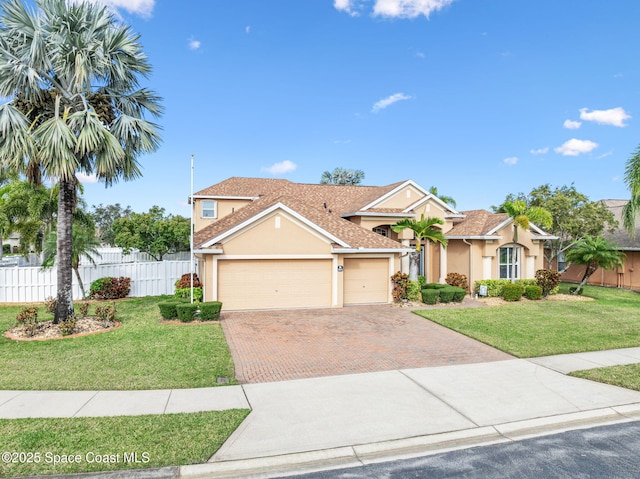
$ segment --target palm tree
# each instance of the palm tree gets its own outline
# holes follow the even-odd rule
[[[514,200],[512,201],[505,201],[500,208],[513,220],[513,256],[511,259],[510,270],[511,282],[514,283],[516,275],[514,269],[518,262],[518,231],[520,227],[524,230],[528,230],[533,222],[545,228],[551,227],[553,219],[551,213],[543,207],[529,207],[523,200]]]
[[[365,176],[364,171],[360,170],[347,169],[339,167],[337,167],[332,172],[324,171],[321,177],[320,184],[347,185],[360,185]]]
[[[635,235],[636,220],[640,211],[640,145],[636,150],[631,158],[627,162],[625,170],[625,182],[631,193],[631,199],[624,205],[622,212],[622,218],[624,226],[633,238]]]
[[[428,189],[429,193],[455,208],[456,206],[456,201],[451,197],[443,195],[438,195],[438,190],[436,186],[432,186]]]
[[[426,240],[434,243],[438,243],[446,248],[448,241],[445,236],[439,228],[435,228],[434,225],[443,225],[445,221],[436,217],[431,217],[425,218],[423,213],[420,220],[406,218],[399,221],[390,227],[394,232],[398,233],[406,229],[413,230],[416,241],[416,246],[415,251],[411,253],[410,259],[409,278],[412,281],[418,281],[418,264],[421,248],[421,241]]]
[[[625,254],[618,250],[615,244],[601,237],[586,236],[584,239],[577,241],[571,249],[567,252],[566,257],[567,261],[572,263],[586,265],[585,273],[578,287],[572,294],[579,295],[586,284],[589,278],[598,268],[611,269],[622,266]]]
[[[74,222],[72,233],[72,268],[76,275],[77,280],[84,300],[86,295],[82,279],[79,270],[80,261],[84,256],[92,265],[96,265],[94,258],[101,256],[97,249],[101,243],[95,235],[95,225],[88,225],[78,222]],[[57,236],[56,231],[51,231],[44,244],[43,251],[43,262],[42,267],[46,269],[54,266],[57,252]]]
[[[161,113],[160,98],[148,89],[140,87],[139,80],[150,73],[151,68],[136,35],[104,6],[87,0],[72,2],[64,0],[35,0],[37,10],[32,10],[18,0],[6,0],[0,8],[0,96],[14,99],[0,107],[0,166],[23,173],[33,182],[38,183],[43,175],[59,183],[57,214],[57,306],[54,322],[64,321],[73,314],[72,285],[72,218],[76,200],[77,172],[94,175],[108,186],[121,179],[130,180],[140,176],[138,155],[156,150],[160,141],[157,125],[147,120],[146,116],[158,117]]]

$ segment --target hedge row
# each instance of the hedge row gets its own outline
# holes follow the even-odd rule
[[[487,286],[487,297],[504,297],[503,288],[508,285],[512,285],[511,280],[505,279],[497,279],[493,280],[475,280],[474,293],[480,293],[480,286]],[[527,287],[534,286],[539,286],[536,279],[518,279],[515,281],[515,285],[519,285],[526,289]],[[557,294],[559,287],[556,287],[550,291],[550,294]]]
[[[462,302],[466,294],[466,290],[455,286],[451,286],[444,284],[428,283],[430,284],[425,284],[425,289],[422,290],[422,299],[425,304],[433,305],[439,301],[441,303],[458,302]]]
[[[190,322],[197,318],[198,309],[200,321],[214,321],[219,319],[222,306],[222,302],[206,302],[194,304],[176,301],[165,301],[158,303],[158,305],[162,319],[169,320],[178,319],[183,322]]]

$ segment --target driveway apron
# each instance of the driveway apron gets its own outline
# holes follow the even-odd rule
[[[222,314],[221,323],[234,360],[238,382],[244,384],[404,369],[476,363],[513,359],[512,356],[417,316],[408,309],[390,305],[368,305],[329,309],[226,312]]]

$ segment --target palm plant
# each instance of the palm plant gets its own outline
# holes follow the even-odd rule
[[[566,255],[566,260],[572,263],[586,266],[585,272],[579,285],[573,294],[579,295],[591,276],[598,268],[612,269],[623,265],[624,253],[617,249],[615,244],[601,237],[586,236],[584,239],[576,242]]]
[[[331,172],[329,171],[324,171],[321,177],[320,184],[349,185],[359,185],[365,177],[364,171],[360,170],[347,169],[338,167]]]
[[[121,179],[130,180],[140,176],[138,155],[156,150],[160,141],[157,125],[146,119],[148,115],[156,117],[161,114],[160,99],[151,91],[140,86],[139,79],[150,74],[151,68],[136,35],[104,6],[87,0],[72,2],[64,0],[35,0],[36,10],[30,9],[19,0],[6,0],[0,8],[0,97],[9,97],[11,101],[0,106],[0,166],[23,173],[33,182],[38,183],[43,175],[59,183],[57,214],[57,305],[54,322],[64,321],[73,314],[72,285],[72,218],[76,200],[77,172],[94,175],[108,186]]]
[[[624,226],[633,238],[635,235],[636,220],[640,211],[640,147],[638,147],[632,156],[627,162],[625,170],[625,182],[631,193],[631,199],[624,205],[622,212],[622,218]]]
[[[533,222],[534,223],[548,229],[551,225],[553,220],[551,213],[544,208],[535,206],[529,207],[523,200],[515,200],[511,201],[506,201],[501,205],[501,209],[513,220],[513,236],[512,240],[513,246],[513,255],[510,261],[509,269],[512,284],[515,282],[515,267],[518,263],[518,233],[519,229],[528,230]]]
[[[76,275],[77,280],[84,300],[86,297],[83,281],[79,271],[80,262],[82,258],[86,258],[92,265],[96,265],[94,258],[101,256],[97,249],[100,245],[100,241],[95,234],[95,226],[92,224],[87,225],[77,221],[73,223],[72,238],[72,268]],[[43,260],[42,267],[46,269],[54,266],[57,253],[57,235],[55,230],[50,232],[43,245]]]
[[[411,253],[409,268],[409,279],[412,281],[418,281],[418,265],[421,248],[421,243],[423,239],[429,242],[438,243],[445,247],[447,246],[448,240],[439,228],[434,227],[434,225],[443,225],[445,221],[436,217],[425,217],[423,213],[419,222],[413,218],[406,218],[399,221],[390,227],[394,232],[398,233],[406,229],[413,230],[416,241],[416,246],[415,251]]]
[[[456,201],[451,197],[443,195],[438,195],[438,190],[436,186],[431,186],[428,191],[430,193],[449,205],[453,206],[455,209],[456,205]]]

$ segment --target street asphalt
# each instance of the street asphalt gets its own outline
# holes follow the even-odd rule
[[[115,416],[251,408],[251,414],[207,463],[137,473],[129,477],[172,477],[195,478],[233,477],[268,477],[333,467],[348,467],[422,455],[473,446],[503,443],[567,430],[640,420],[640,392],[566,376],[567,372],[617,364],[640,363],[640,348],[529,359],[514,359],[484,363],[401,370],[223,387],[183,390],[127,391],[0,391],[0,418]]]

